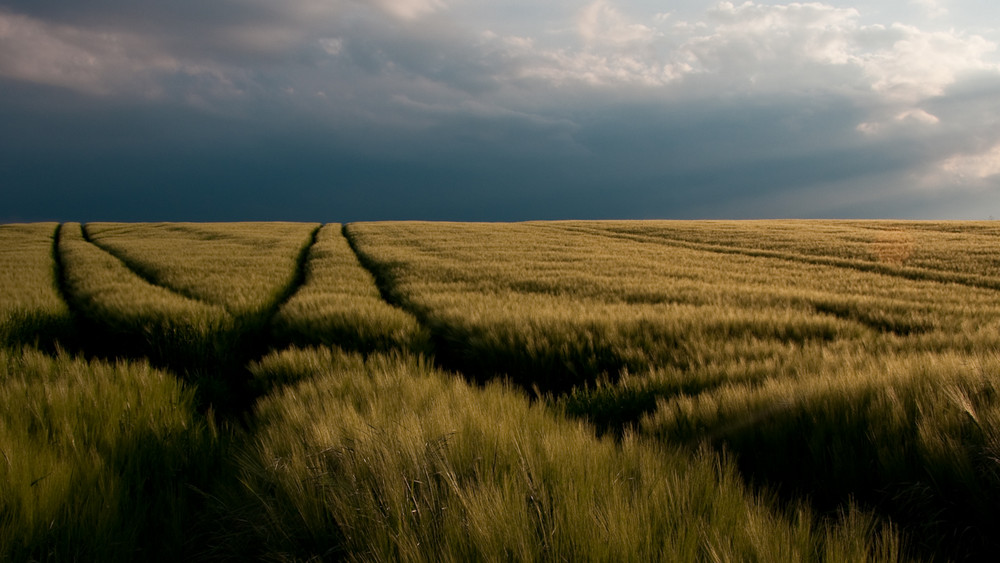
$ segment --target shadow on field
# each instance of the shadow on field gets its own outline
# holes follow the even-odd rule
[[[756,402],[731,391],[690,398],[664,407],[651,422],[652,432],[661,439],[696,448],[708,445],[734,459],[742,474],[752,485],[772,492],[791,505],[805,498],[820,514],[834,514],[849,502],[889,519],[902,530],[914,555],[927,560],[989,561],[1000,548],[1000,471],[1000,447],[993,429],[996,413],[991,409],[999,389],[991,376],[962,381],[939,369],[929,368],[920,378],[883,382],[851,388],[835,384],[824,392],[811,395],[772,397]],[[720,405],[736,400],[748,406],[720,417],[713,417]]]
[[[33,347],[51,354],[61,349],[74,349],[78,347],[77,343],[79,339],[77,324],[72,313],[60,314],[48,314],[44,312],[32,312],[30,313],[8,315],[0,324],[0,339],[11,348],[19,348],[23,346]]]

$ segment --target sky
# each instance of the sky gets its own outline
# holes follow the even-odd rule
[[[1000,4],[991,0],[866,0],[791,3],[622,0],[504,0],[32,0],[0,0],[0,222],[36,221],[429,220],[505,221],[542,219],[839,218],[1000,219]]]

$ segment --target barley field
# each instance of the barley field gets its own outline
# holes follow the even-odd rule
[[[511,223],[53,223],[0,226],[0,560],[552,561],[958,561],[990,559],[1000,542],[1000,225],[990,222],[823,221],[570,221]]]

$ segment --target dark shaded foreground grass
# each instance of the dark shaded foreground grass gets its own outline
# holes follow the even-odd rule
[[[198,490],[208,489],[220,462],[217,436],[213,427],[195,413],[192,394],[171,375],[151,368],[147,362],[105,362],[81,360],[62,355],[51,357],[36,351],[0,351],[0,561],[179,561],[197,549],[190,543],[203,500]]]
[[[748,491],[729,463],[706,451],[693,455],[629,435],[619,443],[595,438],[590,427],[554,414],[539,403],[531,405],[522,393],[495,382],[482,389],[434,368],[421,358],[396,354],[374,354],[367,359],[333,349],[293,350],[269,356],[252,368],[258,378],[278,373],[285,382],[296,371],[301,381],[261,400],[255,411],[258,425],[240,457],[242,487],[231,491],[219,511],[230,518],[228,542],[219,549],[248,559],[406,561],[586,560],[599,561],[885,561],[899,558],[898,540],[891,529],[878,526],[870,516],[848,507],[837,521],[815,520],[802,505],[783,512]]]
[[[978,560],[1000,550],[1000,380],[1000,358],[996,354],[973,356],[950,354],[915,354],[911,356],[872,358],[842,358],[840,365],[799,380],[772,380],[760,386],[729,385],[698,395],[662,400],[656,412],[644,419],[643,430],[666,441],[707,444],[732,453],[743,474],[792,498],[811,498],[816,506],[830,508],[851,497],[887,516],[902,527],[914,547],[927,554],[945,555],[956,560]]]

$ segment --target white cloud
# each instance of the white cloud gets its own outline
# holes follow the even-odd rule
[[[997,72],[994,42],[956,31],[928,31],[905,25],[862,25],[859,11],[816,2],[775,4],[721,2],[698,19],[685,21],[672,14],[652,12],[641,16],[623,9],[613,0],[594,0],[577,10],[572,21],[575,34],[570,41],[565,34],[504,36],[467,31],[472,23],[422,17],[449,9],[447,0],[293,0],[278,7],[260,0],[249,1],[256,11],[247,19],[201,23],[197,36],[204,45],[191,45],[183,29],[166,27],[144,35],[134,32],[60,26],[32,18],[0,12],[0,75],[92,92],[131,91],[141,81],[154,90],[158,77],[211,70],[205,77],[216,75],[256,74],[263,60],[283,62],[307,50],[352,60],[369,70],[406,68],[410,79],[474,83],[500,89],[513,82],[535,89],[579,85],[626,90],[639,87],[648,91],[660,88],[673,98],[699,98],[717,92],[757,94],[825,92],[862,98],[869,95],[892,106],[870,122],[890,121],[899,113],[921,107],[924,100],[941,94],[967,72]]]
[[[930,97],[940,95],[963,73],[987,70],[997,71],[1000,66],[988,56],[997,50],[996,44],[976,35],[967,37],[955,32],[925,32],[915,27],[896,24],[888,28],[872,28],[860,30],[866,34],[879,37],[884,42],[891,41],[891,46],[867,52],[859,51],[854,57],[870,79],[873,90],[891,99],[911,103]]]
[[[690,53],[707,72],[724,72],[730,76],[767,79],[760,70],[769,70],[777,88],[793,88],[805,86],[835,88],[825,74],[831,66],[843,66],[861,71],[860,79],[852,86],[867,89],[898,103],[914,104],[923,99],[939,95],[963,73],[985,70],[997,71],[1000,67],[992,55],[998,46],[980,36],[951,31],[926,31],[901,24],[865,26],[860,23],[860,13],[854,8],[839,8],[819,3],[792,3],[784,5],[766,5],[746,2],[738,6],[725,1],[708,13],[715,23],[710,32],[689,40],[682,48]],[[779,68],[794,69],[794,76],[780,72]]]
[[[937,125],[941,120],[936,116],[920,108],[907,110],[899,114],[895,118],[897,121],[915,123],[923,125]]]
[[[657,33],[654,29],[638,22],[630,21],[614,6],[607,0],[596,0],[581,10],[577,18],[577,30],[581,37],[589,44],[593,45],[608,44],[616,46],[623,46],[639,43],[647,43],[656,37]]]
[[[853,60],[851,33],[858,28],[858,12],[853,9],[843,9],[817,3],[778,5],[764,5],[746,2],[739,6],[723,1],[708,13],[708,20],[703,25],[692,27],[703,30],[685,42],[678,52],[685,59],[697,61],[697,67],[707,73],[718,75],[735,82],[753,81],[763,89],[795,87],[827,81],[820,72],[823,66],[848,64]]]
[[[940,170],[953,179],[960,181],[967,180],[980,181],[1000,176],[1000,142],[985,151],[969,154],[960,154],[954,155],[942,161],[939,165]]]
[[[703,21],[676,21],[661,14],[651,14],[646,22],[630,19],[609,0],[596,0],[580,10],[576,18],[576,31],[584,41],[580,47],[561,45],[545,49],[498,38],[499,49],[516,62],[518,76],[547,80],[558,85],[574,82],[604,86],[671,86],[674,93],[684,90],[677,84],[690,76],[721,91],[774,92],[832,92],[860,96],[872,94],[899,108],[896,113],[918,107],[923,100],[940,95],[962,75],[978,71],[997,72],[996,45],[983,37],[954,31],[927,31],[909,25],[862,25],[859,10],[816,3],[769,4],[721,2],[709,11]]]
[[[0,76],[26,81],[63,87],[95,94],[108,92],[107,75],[110,68],[123,65],[128,62],[119,40],[113,36],[82,33],[68,27],[48,25],[28,17],[0,12]]]
[[[536,80],[552,86],[583,84],[596,87],[632,87],[636,86],[653,87],[663,86],[680,79],[693,69],[682,63],[658,63],[634,54],[622,53],[604,53],[589,51],[577,51],[565,49],[543,51],[524,48],[524,43],[514,44],[508,43],[507,57],[518,62],[513,71],[513,78],[520,80]]]
[[[873,135],[890,131],[899,132],[905,128],[912,132],[917,128],[924,128],[938,125],[941,121],[939,117],[919,108],[907,109],[898,113],[890,119],[867,121],[860,124],[855,129],[867,135]]]
[[[159,48],[153,39],[124,32],[97,31],[49,23],[29,17],[0,11],[0,76],[21,81],[60,87],[92,95],[107,95],[118,94],[154,98],[162,96],[172,78],[199,84],[199,92],[190,91],[182,93],[189,101],[202,103],[205,97],[227,97],[240,95],[242,91],[231,74],[212,62],[184,61]]]

